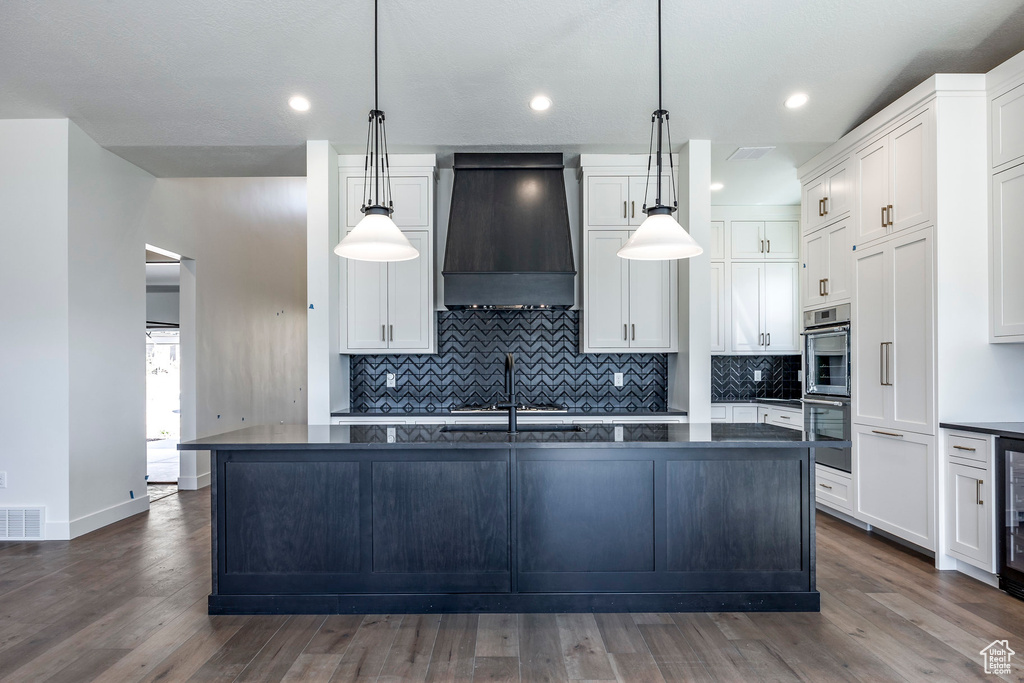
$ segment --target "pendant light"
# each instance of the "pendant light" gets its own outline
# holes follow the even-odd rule
[[[678,201],[675,195],[675,180],[668,112],[662,107],[662,21],[661,0],[658,0],[658,108],[652,115],[651,143],[649,151],[647,178],[647,188],[651,186],[651,158],[656,134],[656,193],[653,206],[648,207],[646,189],[643,210],[647,217],[633,235],[617,252],[618,257],[637,260],[669,260],[694,257],[702,253],[703,249],[673,217],[672,213],[678,209]],[[662,204],[662,157],[663,129],[668,143],[671,192],[670,204]]]
[[[394,210],[391,191],[384,113],[378,106],[378,0],[374,0],[374,108],[370,111],[364,168],[364,188],[361,212],[365,215],[355,227],[333,250],[337,255],[354,260],[385,262],[405,261],[417,258],[419,253],[397,226],[391,217]]]

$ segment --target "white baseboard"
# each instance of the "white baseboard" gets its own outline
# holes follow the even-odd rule
[[[988,585],[998,588],[998,579],[997,575],[989,573],[981,569],[958,559],[957,558],[955,570]]]
[[[147,494],[72,520],[69,525],[69,537],[73,539],[149,509],[149,498]],[[46,529],[49,533],[49,523]]]
[[[210,473],[205,473],[195,477],[185,477],[179,476],[178,485],[178,490],[198,490],[198,489],[210,486],[211,481],[211,477]]]
[[[44,540],[70,540],[70,524],[67,522],[53,522],[47,521],[44,525]]]

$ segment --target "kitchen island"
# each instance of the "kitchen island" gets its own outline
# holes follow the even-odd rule
[[[814,581],[814,446],[799,432],[762,424],[635,424],[585,426],[582,431],[487,432],[450,430],[440,425],[286,426],[254,427],[181,444],[180,448],[212,451],[213,581],[208,610],[213,614],[290,613],[655,611],[818,611],[820,602]]]

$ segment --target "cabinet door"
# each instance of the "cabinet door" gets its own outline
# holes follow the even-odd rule
[[[947,466],[947,527],[949,535],[948,551],[961,556],[972,564],[990,572],[992,533],[989,510],[992,503],[985,492],[986,470],[970,467],[950,462]]]
[[[819,231],[804,237],[803,256],[804,261],[802,270],[803,276],[802,288],[803,292],[803,307],[809,309],[818,308],[826,302],[825,287],[824,281],[828,276],[828,231]]]
[[[854,265],[854,286],[856,294],[853,298],[851,331],[852,343],[853,420],[860,423],[885,426],[889,413],[889,394],[884,375],[885,364],[883,343],[890,341],[891,320],[891,299],[886,289],[887,255],[884,247],[876,247],[858,252]]]
[[[769,420],[770,412],[769,408],[763,407],[757,407],[757,422],[767,424]]]
[[[766,350],[771,353],[796,353],[800,352],[799,329],[799,262],[775,263],[764,263],[764,312],[763,319]]]
[[[759,221],[731,221],[730,227],[731,259],[761,260],[764,258],[764,223]]]
[[[1024,84],[1019,86],[993,99],[991,105],[991,165],[997,167],[1024,158]]]
[[[725,244],[725,221],[711,221],[711,242],[709,250],[711,260],[724,260],[726,257]]]
[[[388,298],[388,264],[383,262],[373,262],[348,259],[347,264],[347,330],[348,348],[353,349],[387,349],[386,333]]]
[[[589,176],[587,190],[587,225],[602,227],[623,227],[629,224],[628,213],[629,187],[630,178],[626,176]]]
[[[826,194],[826,176],[822,175],[806,183],[802,189],[802,210],[804,230],[810,232],[824,224],[824,198]]]
[[[429,195],[430,179],[422,176],[411,176],[407,177],[391,177],[392,200],[394,205],[393,221],[401,228],[416,227],[428,227],[430,222],[430,208],[431,204]],[[360,211],[363,200],[364,179],[360,177],[349,177],[347,183],[348,200],[347,205],[347,222],[349,227],[354,227],[364,216]]]
[[[853,433],[853,471],[856,478],[854,517],[929,550],[935,550],[934,499],[934,467],[935,455],[934,438],[906,432],[889,431],[854,424]]]
[[[756,423],[758,408],[755,406],[733,406],[731,421],[733,423]]]
[[[828,223],[839,218],[844,214],[850,211],[853,198],[853,190],[852,175],[849,162],[845,162],[829,170],[825,175],[825,194],[824,211],[825,215],[824,222]]]
[[[763,231],[765,240],[764,255],[766,260],[795,260],[799,258],[800,237],[798,221],[765,221]]]
[[[891,255],[886,278],[891,284],[893,313],[888,362],[892,396],[891,426],[926,433],[935,433],[934,400],[934,382],[933,265],[933,252],[931,230],[917,232],[890,243]]]
[[[724,352],[726,348],[726,331],[725,322],[726,318],[725,297],[725,263],[711,263],[711,281],[710,296],[711,318],[711,344],[710,351],[715,352]]]
[[[855,235],[856,244],[860,245],[885,236],[888,232],[888,215],[886,209],[889,203],[889,155],[887,138],[882,138],[857,153],[854,162],[860,192],[860,196],[856,218],[857,227]]]
[[[893,207],[891,232],[896,232],[927,223],[931,220],[931,189],[934,183],[934,169],[929,174],[932,142],[934,137],[930,132],[930,112],[924,112],[896,129],[889,137],[891,197],[889,202]]]
[[[429,282],[432,262],[428,231],[412,231],[404,233],[420,254],[420,258],[388,264],[388,348],[395,349],[429,351],[430,342],[432,306],[429,297]]]
[[[827,243],[825,250],[826,254],[827,268],[823,276],[826,280],[824,288],[826,295],[824,299],[828,304],[832,304],[849,300],[851,296],[851,275],[852,255],[850,238],[851,234],[850,221],[847,219],[828,228],[825,232]]]
[[[1020,165],[992,176],[992,212],[990,253],[992,294],[991,298],[992,334],[995,341],[1024,341],[1024,256],[1024,165]]]
[[[584,312],[585,334],[584,349],[627,349],[629,344],[627,336],[629,296],[629,261],[617,256],[617,251],[628,240],[628,231],[587,231],[587,293]]]
[[[672,291],[674,284],[673,271],[676,267],[677,261],[657,261],[629,260],[628,264],[629,276],[629,316],[630,334],[629,347],[635,350],[667,350],[671,345],[671,311]]]
[[[731,322],[730,330],[732,343],[731,348],[733,352],[745,352],[764,351],[762,315],[764,296],[764,264],[756,263],[732,263],[730,278]]]

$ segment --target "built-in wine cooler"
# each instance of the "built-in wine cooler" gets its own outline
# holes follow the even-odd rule
[[[999,582],[1000,588],[1020,599],[1024,599],[1024,441],[999,438],[996,465],[999,478],[998,487],[1000,499],[998,505],[1001,512],[999,517],[1002,528],[999,533]]]

